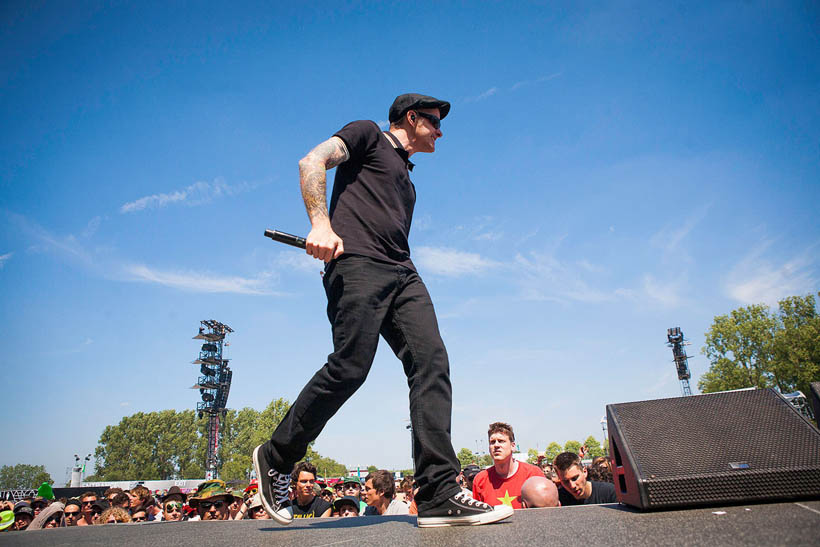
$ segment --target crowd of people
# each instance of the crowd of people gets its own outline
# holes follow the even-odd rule
[[[142,485],[128,490],[109,488],[101,496],[89,490],[77,498],[54,500],[38,497],[17,502],[0,502],[0,529],[4,531],[36,530],[50,528],[128,523],[221,520],[270,519],[261,501],[256,481],[252,481],[243,491],[233,491],[221,480],[206,480],[193,492],[184,493],[176,486],[165,492],[152,492]],[[565,451],[550,461],[542,457],[535,465],[515,460],[515,434],[509,424],[497,422],[489,425],[488,443],[493,465],[483,470],[476,463],[464,466],[458,478],[460,486],[477,500],[492,505],[508,505],[515,509],[616,502],[609,459],[596,457],[589,465],[583,465],[580,454]],[[411,475],[398,480],[387,470],[372,471],[362,480],[355,476],[326,480],[320,477],[315,466],[308,462],[299,462],[291,474],[291,499],[294,518],[345,517],[418,514],[413,494],[417,491]]]

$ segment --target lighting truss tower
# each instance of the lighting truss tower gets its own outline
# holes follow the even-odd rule
[[[226,416],[226,406],[233,374],[228,364],[229,360],[223,358],[223,345],[227,345],[226,336],[234,331],[230,327],[215,320],[202,320],[198,333],[193,339],[204,340],[198,358],[191,363],[200,365],[200,374],[196,383],[191,389],[198,389],[202,400],[197,403],[197,414],[200,419],[208,415],[208,444],[206,460],[206,479],[218,478],[220,462],[219,447],[221,437],[220,422]]]
[[[683,396],[688,396],[692,395],[689,382],[691,376],[688,364],[688,357],[683,347],[690,344],[686,341],[680,327],[668,328],[667,334],[668,342],[667,346],[672,347],[674,360],[676,366],[678,378],[680,382]]]

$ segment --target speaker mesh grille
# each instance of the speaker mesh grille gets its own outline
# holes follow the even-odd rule
[[[718,501],[732,501],[813,495],[820,495],[820,433],[801,418],[789,404],[771,390],[754,390],[611,405],[625,444],[629,447],[635,462],[635,473],[646,489],[650,506],[680,505]]]

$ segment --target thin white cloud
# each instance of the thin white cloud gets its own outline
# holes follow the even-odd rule
[[[13,256],[14,252],[9,252],[0,256],[0,269],[2,269],[7,261]]]
[[[467,275],[474,275],[486,272],[489,269],[496,267],[498,263],[482,257],[478,254],[441,247],[423,247],[414,249],[413,260],[421,269],[427,273],[449,277],[461,277]]]
[[[498,93],[498,87],[491,87],[478,95],[465,98],[463,102],[476,102],[484,100]]]
[[[82,245],[74,235],[70,234],[57,236],[51,233],[38,224],[19,214],[5,211],[5,216],[13,227],[33,242],[27,249],[28,252],[40,253],[48,251],[55,252],[72,261],[78,261],[86,265],[91,264],[91,259]]]
[[[255,278],[247,278],[236,276],[221,276],[211,275],[199,272],[165,271],[150,268],[142,264],[124,266],[124,280],[151,283],[182,290],[205,293],[228,293],[258,295],[269,295],[274,294],[268,287],[270,274],[262,274]]]
[[[644,390],[645,393],[656,393],[660,391],[664,388],[668,386],[672,380],[675,374],[674,370],[667,369],[660,377],[656,382],[651,385],[647,386]]]
[[[689,234],[705,217],[712,204],[708,203],[700,206],[690,214],[674,221],[668,224],[650,237],[650,244],[661,249],[666,253],[673,253],[679,250],[680,244]]]
[[[548,75],[540,77],[534,80],[523,80],[515,83],[509,90],[514,91],[522,87],[536,83],[540,83],[546,81],[554,79],[561,76],[563,72],[559,72]]]
[[[195,206],[208,203],[215,199],[226,196],[232,196],[252,190],[253,186],[248,183],[242,183],[235,185],[229,185],[220,177],[211,182],[199,181],[183,189],[168,193],[162,193],[145,196],[134,201],[123,204],[120,208],[120,213],[125,214],[150,209],[162,208],[175,204],[183,204],[187,206]]]
[[[90,220],[82,232],[82,236],[85,238],[89,238],[93,236],[97,231],[101,223],[102,218],[100,216],[96,216]]]
[[[773,241],[765,241],[761,246],[737,263],[727,276],[726,291],[729,297],[745,305],[763,303],[775,307],[778,301],[788,296],[802,295],[817,291],[820,281],[816,276],[815,258],[811,248],[801,254],[778,264],[764,258],[765,251],[772,245]]]
[[[591,286],[583,279],[583,274],[590,274],[590,268],[595,269],[594,265],[588,263],[582,266],[565,263],[548,253],[531,252],[526,256],[517,253],[514,261],[515,267],[515,274],[521,287],[523,298],[536,301],[551,301],[564,302],[568,301],[591,302],[602,302],[611,301],[622,298],[622,290],[610,291],[597,289]]]
[[[650,300],[660,304],[665,307],[677,307],[683,300],[682,293],[686,284],[681,280],[660,282],[652,274],[646,274],[643,278],[642,283],[643,295]]]

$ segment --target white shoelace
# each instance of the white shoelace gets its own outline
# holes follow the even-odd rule
[[[482,508],[486,506],[489,507],[488,505],[483,502],[476,500],[468,493],[463,491],[458,493],[454,496],[456,500],[469,506],[474,506]]]
[[[289,500],[290,475],[286,475],[278,473],[273,469],[268,470],[268,476],[272,478],[276,476],[276,480],[274,481],[272,486],[278,502],[279,503]]]

